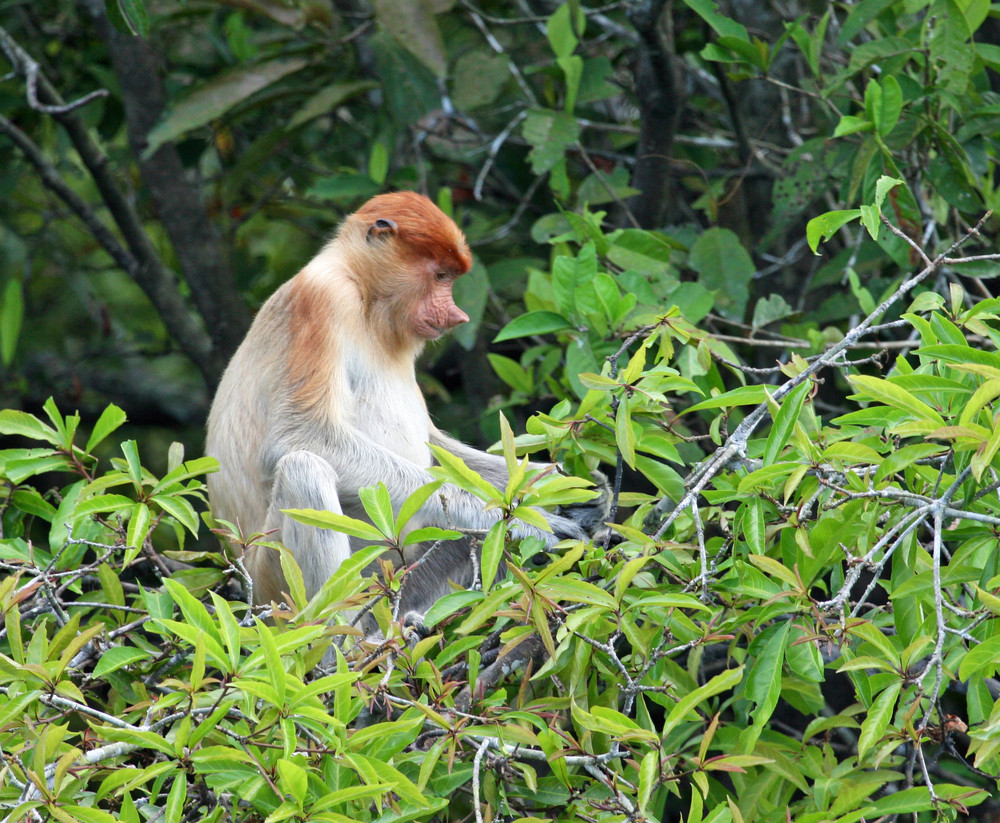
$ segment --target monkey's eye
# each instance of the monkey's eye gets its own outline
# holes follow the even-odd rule
[[[444,270],[437,270],[434,275],[436,280],[440,282],[449,279],[451,275],[448,271]]]

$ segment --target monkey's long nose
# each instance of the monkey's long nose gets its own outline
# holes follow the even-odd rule
[[[469,322],[469,316],[456,305],[453,305],[449,310],[447,318],[447,329],[453,328],[464,323]]]

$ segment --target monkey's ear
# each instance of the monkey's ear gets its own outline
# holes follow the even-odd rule
[[[373,243],[382,239],[387,239],[395,234],[399,228],[393,220],[380,218],[370,225],[367,231],[366,237],[367,243]]]

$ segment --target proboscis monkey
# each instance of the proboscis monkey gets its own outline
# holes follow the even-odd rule
[[[245,533],[270,531],[292,551],[302,571],[307,594],[312,597],[353,550],[350,537],[304,525],[280,513],[283,509],[312,508],[365,519],[358,489],[384,482],[396,509],[417,488],[433,480],[427,469],[434,463],[428,443],[447,449],[501,489],[509,479],[504,459],[467,446],[439,431],[430,419],[415,377],[415,359],[427,342],[469,319],[452,298],[452,284],[471,266],[471,254],[459,227],[426,197],[409,191],[376,196],[343,221],[336,234],[304,269],[266,301],[223,376],[210,413],[206,449],[222,466],[208,481],[214,516],[239,524]],[[399,614],[417,617],[453,583],[468,587],[473,581],[473,565],[465,541],[455,541],[436,550],[415,579],[407,581]],[[501,515],[484,509],[481,499],[452,485],[444,485],[430,497],[411,525],[487,530]],[[244,556],[257,603],[280,601],[287,588],[275,550],[251,546]],[[522,523],[516,534],[541,537],[549,545],[566,537],[581,538],[608,513],[600,502],[569,511],[570,517],[546,512],[552,535]],[[404,560],[411,564],[427,547],[418,547]]]

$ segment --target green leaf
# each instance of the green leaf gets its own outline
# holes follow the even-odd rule
[[[532,171],[536,174],[542,174],[554,168],[564,157],[565,151],[579,140],[580,124],[571,113],[546,110],[530,110],[522,125],[523,136],[533,148],[529,155]]]
[[[376,141],[373,145],[369,154],[368,171],[370,178],[380,187],[384,185],[389,169],[389,153],[388,149],[383,141]]]
[[[156,126],[149,132],[144,157],[149,158],[163,145],[176,139],[221,117],[237,105],[285,77],[306,67],[310,62],[302,57],[289,57],[258,64],[242,65],[220,75],[206,83],[200,84],[192,93],[169,108]]]
[[[483,542],[481,560],[481,573],[482,589],[484,593],[488,593],[493,586],[503,553],[507,531],[507,521],[499,521],[491,527]]]
[[[702,50],[701,55],[704,59],[725,62],[739,62],[739,60],[734,61],[727,51],[746,62],[751,67],[762,70],[766,69],[770,56],[770,49],[768,44],[756,37],[748,39],[742,36],[720,36],[714,44],[710,44]]]
[[[277,761],[278,784],[283,794],[287,795],[298,804],[302,804],[306,798],[308,787],[308,774],[304,768],[289,760],[282,758]]]
[[[443,481],[432,481],[415,490],[402,504],[395,521],[395,532],[400,532],[419,511],[430,497],[441,487]]]
[[[532,311],[515,318],[503,328],[492,342],[498,342],[533,335],[542,335],[571,328],[571,324],[565,317],[550,311]]]
[[[778,412],[775,416],[772,427],[767,439],[762,457],[765,466],[773,464],[793,434],[795,425],[805,399],[813,385],[810,380],[806,380],[788,394],[782,403]]]
[[[893,75],[889,74],[884,76],[881,83],[874,79],[870,79],[865,94],[865,107],[868,118],[874,126],[877,133],[884,138],[892,131],[898,121],[902,111],[903,97],[899,83]]]
[[[774,580],[781,581],[787,585],[789,589],[795,590],[800,589],[802,584],[796,577],[794,572],[775,559],[763,554],[748,555],[747,560]]]
[[[112,646],[102,653],[100,658],[93,671],[93,677],[102,677],[110,673],[133,663],[151,659],[151,653],[134,647],[118,646]]]
[[[95,425],[85,448],[88,453],[114,431],[126,422],[127,418],[125,412],[111,403],[102,413]]]
[[[221,632],[221,638],[224,642],[229,664],[229,673],[234,673],[238,669],[241,653],[240,628],[229,604],[214,592],[209,592],[215,609],[215,613],[219,621]]]
[[[900,185],[904,186],[906,185],[904,180],[883,175],[876,181],[876,191],[873,205],[880,211],[886,197],[890,191]],[[889,79],[895,80],[895,78],[890,78]]]
[[[728,229],[720,228],[710,228],[702,233],[691,247],[688,263],[699,275],[698,282],[706,288],[716,291],[716,308],[728,318],[741,320],[749,295],[749,285],[756,273],[756,268],[750,256],[735,233]]]
[[[470,270],[453,284],[453,294],[456,304],[462,307],[470,319],[467,323],[462,324],[451,332],[451,337],[468,351],[473,350],[482,336],[480,328],[491,289],[489,272],[477,257]]]
[[[317,180],[305,190],[306,196],[314,199],[331,201],[335,203],[350,203],[369,198],[379,193],[379,186],[365,174],[345,174],[335,177],[327,177]]]
[[[870,120],[852,115],[843,115],[834,130],[833,137],[840,137],[866,131],[872,131],[874,127]]]
[[[294,129],[318,117],[329,114],[346,101],[358,95],[377,88],[378,84],[370,80],[360,80],[351,82],[335,83],[326,86],[309,98],[288,122],[286,129]]]
[[[420,543],[429,543],[440,540],[454,540],[462,538],[462,532],[434,527],[423,527],[408,533],[403,541],[403,546],[408,546]]]
[[[950,205],[962,211],[971,212],[982,209],[982,202],[964,169],[956,162],[954,157],[942,156],[936,156],[930,160],[926,168],[926,175],[939,195]]]
[[[606,610],[617,611],[618,601],[606,591],[591,583],[567,577],[554,577],[539,585],[539,590],[554,600],[584,603],[600,607]]]
[[[141,549],[147,535],[151,521],[151,514],[149,508],[145,503],[137,502],[133,508],[129,520],[126,541],[128,546]]]
[[[700,717],[694,712],[694,708],[714,696],[733,688],[742,680],[744,668],[740,667],[727,669],[715,676],[705,684],[689,692],[681,698],[671,710],[663,725],[663,735],[665,736],[684,720],[692,720],[702,722]],[[703,709],[706,715],[710,714],[709,707]]]
[[[642,455],[636,455],[636,469],[644,476],[653,483],[659,492],[666,495],[674,501],[679,501],[684,495],[684,482],[678,472],[665,463]],[[643,444],[641,440],[639,444],[641,448]]]
[[[653,791],[659,787],[660,765],[660,751],[652,748],[643,755],[639,770],[638,794],[637,798],[640,811],[649,818],[650,813],[649,806]]]
[[[402,46],[437,77],[443,79],[447,73],[447,57],[431,0],[410,0],[403,2],[396,0],[372,0],[376,16],[381,26]]]
[[[913,44],[907,38],[899,36],[890,36],[888,37],[881,37],[862,44],[851,50],[847,73],[852,75],[869,65],[902,55],[908,56],[913,54]]]
[[[8,280],[0,297],[0,361],[4,366],[8,366],[12,363],[22,326],[24,311],[23,288],[20,280],[12,277]]]
[[[820,242],[828,239],[845,224],[860,217],[861,213],[860,209],[852,209],[827,212],[808,221],[806,231],[808,243],[814,254],[818,254],[818,246]]]
[[[487,357],[496,374],[509,386],[514,390],[529,394],[533,391],[534,383],[530,372],[510,358],[497,354],[490,353]]]
[[[174,601],[180,609],[186,622],[198,632],[205,635],[217,644],[221,652],[221,638],[214,620],[209,614],[207,608],[183,586],[176,581],[168,578],[163,581],[165,587]]]
[[[364,521],[327,511],[308,509],[288,509],[281,512],[306,525],[329,529],[368,541],[381,542],[385,540],[385,536],[373,525]]]
[[[763,500],[759,497],[754,497],[741,504],[738,512],[742,514],[742,533],[751,552],[757,554],[763,554],[766,549],[764,512],[763,507]]]
[[[96,514],[103,514],[130,510],[135,505],[135,501],[122,495],[114,494],[107,494],[90,498],[80,503],[73,514],[78,518],[87,517]]]
[[[5,409],[0,412],[0,433],[8,435],[15,435],[43,441],[55,446],[61,445],[61,439],[55,429],[44,423],[35,416],[23,411],[9,409]]]
[[[864,375],[850,375],[847,379],[862,398],[874,400],[902,410],[920,419],[930,421],[938,426],[943,426],[944,422],[939,414],[932,408],[898,386],[886,380]]]
[[[375,55],[378,74],[385,107],[392,123],[404,126],[417,123],[423,116],[441,107],[442,103],[440,79],[387,31],[378,31],[367,38]]]
[[[991,433],[987,441],[973,456],[970,462],[970,467],[976,480],[981,481],[986,470],[991,464],[1000,446],[1000,426],[996,426]]]
[[[682,414],[705,409],[722,408],[749,405],[758,405],[765,402],[768,393],[776,390],[777,386],[767,385],[750,385],[736,388],[691,405],[685,408]]]
[[[1000,379],[992,378],[981,384],[964,405],[958,422],[960,426],[966,426],[974,423],[975,418],[984,407],[1000,395]]]
[[[734,19],[719,12],[716,0],[685,0],[685,5],[701,17],[719,36],[732,37],[749,40],[749,36],[745,27]]]
[[[967,3],[952,0],[934,4],[935,16],[935,24],[930,30],[930,36],[927,41],[929,48],[929,58],[937,69],[935,80],[942,90],[951,93],[959,93],[965,89],[974,66],[975,50],[970,41],[972,33],[962,7]]]
[[[934,359],[938,359],[950,364],[961,364],[974,363],[1000,371],[1000,355],[995,352],[982,350],[966,345],[950,344],[945,344],[925,346],[915,350],[915,354]],[[7,412],[0,412],[0,423],[2,423],[3,416]]]
[[[753,663],[747,676],[745,690],[746,696],[757,704],[756,709],[752,712],[754,729],[759,733],[768,723],[776,705],[781,692],[781,676],[788,637],[792,625],[790,621],[785,621],[778,626],[766,629],[764,633],[756,638],[752,648],[757,653],[752,657]]]
[[[197,535],[199,521],[198,516],[190,502],[179,496],[159,495],[150,499],[193,534]]]
[[[896,680],[889,685],[874,701],[863,722],[858,741],[858,762],[863,761],[865,753],[873,746],[882,740],[892,719],[897,699],[902,688],[902,681]]]
[[[100,809],[88,806],[66,803],[52,809],[52,819],[68,823],[119,823],[119,818]],[[181,780],[177,782],[185,782]]]
[[[137,445],[136,440],[126,440],[121,443],[121,450],[125,456],[128,476],[130,480],[137,489],[141,488],[142,480],[142,468]]]
[[[156,483],[150,491],[150,495],[171,494],[178,493],[183,490],[182,482],[191,478],[218,471],[219,465],[215,458],[206,456],[183,462],[178,465]]]
[[[117,30],[125,34],[148,37],[150,28],[149,23],[149,17],[144,0],[107,0],[105,7],[110,21]]]
[[[11,499],[15,508],[24,513],[40,517],[50,523],[54,520],[57,510],[51,503],[44,499],[36,489],[28,487],[23,487],[13,492]]]
[[[865,0],[852,6],[837,36],[837,46],[842,47],[859,34],[883,12],[899,0]]]
[[[486,501],[494,501],[502,498],[502,492],[485,479],[477,472],[469,467],[458,457],[438,446],[431,445],[431,450],[437,459],[438,465],[430,469],[431,474],[442,479],[449,480],[474,493]]]
[[[395,520],[392,508],[392,502],[384,482],[379,484],[359,489],[359,497],[367,515],[378,530],[387,537],[395,536]]]
[[[279,709],[285,706],[288,683],[288,675],[281,661],[281,654],[278,649],[273,633],[274,629],[255,617],[255,626],[257,635],[266,665],[268,681],[274,689],[274,704]]]
[[[910,815],[915,815],[919,812],[930,811],[935,808],[940,801],[931,797],[927,786],[918,786],[907,789],[903,789],[880,798],[870,807],[871,811],[870,815],[871,819],[883,816]],[[940,785],[935,783],[935,796],[940,797]]]
[[[635,469],[636,465],[636,436],[632,424],[630,406],[632,398],[622,397],[615,415],[615,432],[616,444],[625,462],[630,468]]]
[[[466,111],[493,104],[500,96],[510,77],[510,70],[507,56],[494,54],[491,50],[483,48],[469,51],[459,56],[451,73],[453,102],[459,111]]]
[[[788,304],[782,295],[775,293],[768,296],[760,298],[755,305],[753,313],[752,326],[755,329],[763,328],[774,322],[796,314],[796,310]]]
[[[615,234],[613,241],[607,255],[608,259],[623,269],[629,269],[645,274],[655,274],[662,277],[665,272],[669,271],[673,253],[682,246],[664,233],[637,229],[625,229]]]
[[[428,807],[431,803],[430,799],[424,797],[413,783],[396,768],[375,758],[371,758],[356,752],[343,754],[343,761],[346,765],[355,769],[364,782],[369,783],[381,782],[393,786],[393,791],[402,799],[422,808]]]
[[[890,453],[882,462],[873,479],[876,484],[918,461],[947,451],[947,446],[942,443],[916,443],[901,448]]]
[[[691,609],[703,611],[710,611],[709,607],[704,604],[695,596],[681,593],[660,592],[641,596],[627,604],[627,608],[638,610],[640,614],[645,614],[649,610],[655,608],[672,608]],[[634,560],[648,561],[648,558],[635,558]]]
[[[582,35],[586,25],[586,19],[578,4],[562,3],[549,18],[546,24],[546,34],[551,47],[557,57],[565,57],[571,55],[579,43],[578,35]]]
[[[565,112],[572,113],[575,107],[584,66],[584,59],[576,54],[565,57],[559,57],[556,62],[562,70],[566,81],[566,91],[564,107]]]
[[[474,591],[464,590],[447,594],[440,598],[425,612],[423,621],[426,626],[433,627],[446,617],[483,600],[484,595],[482,591]]]

